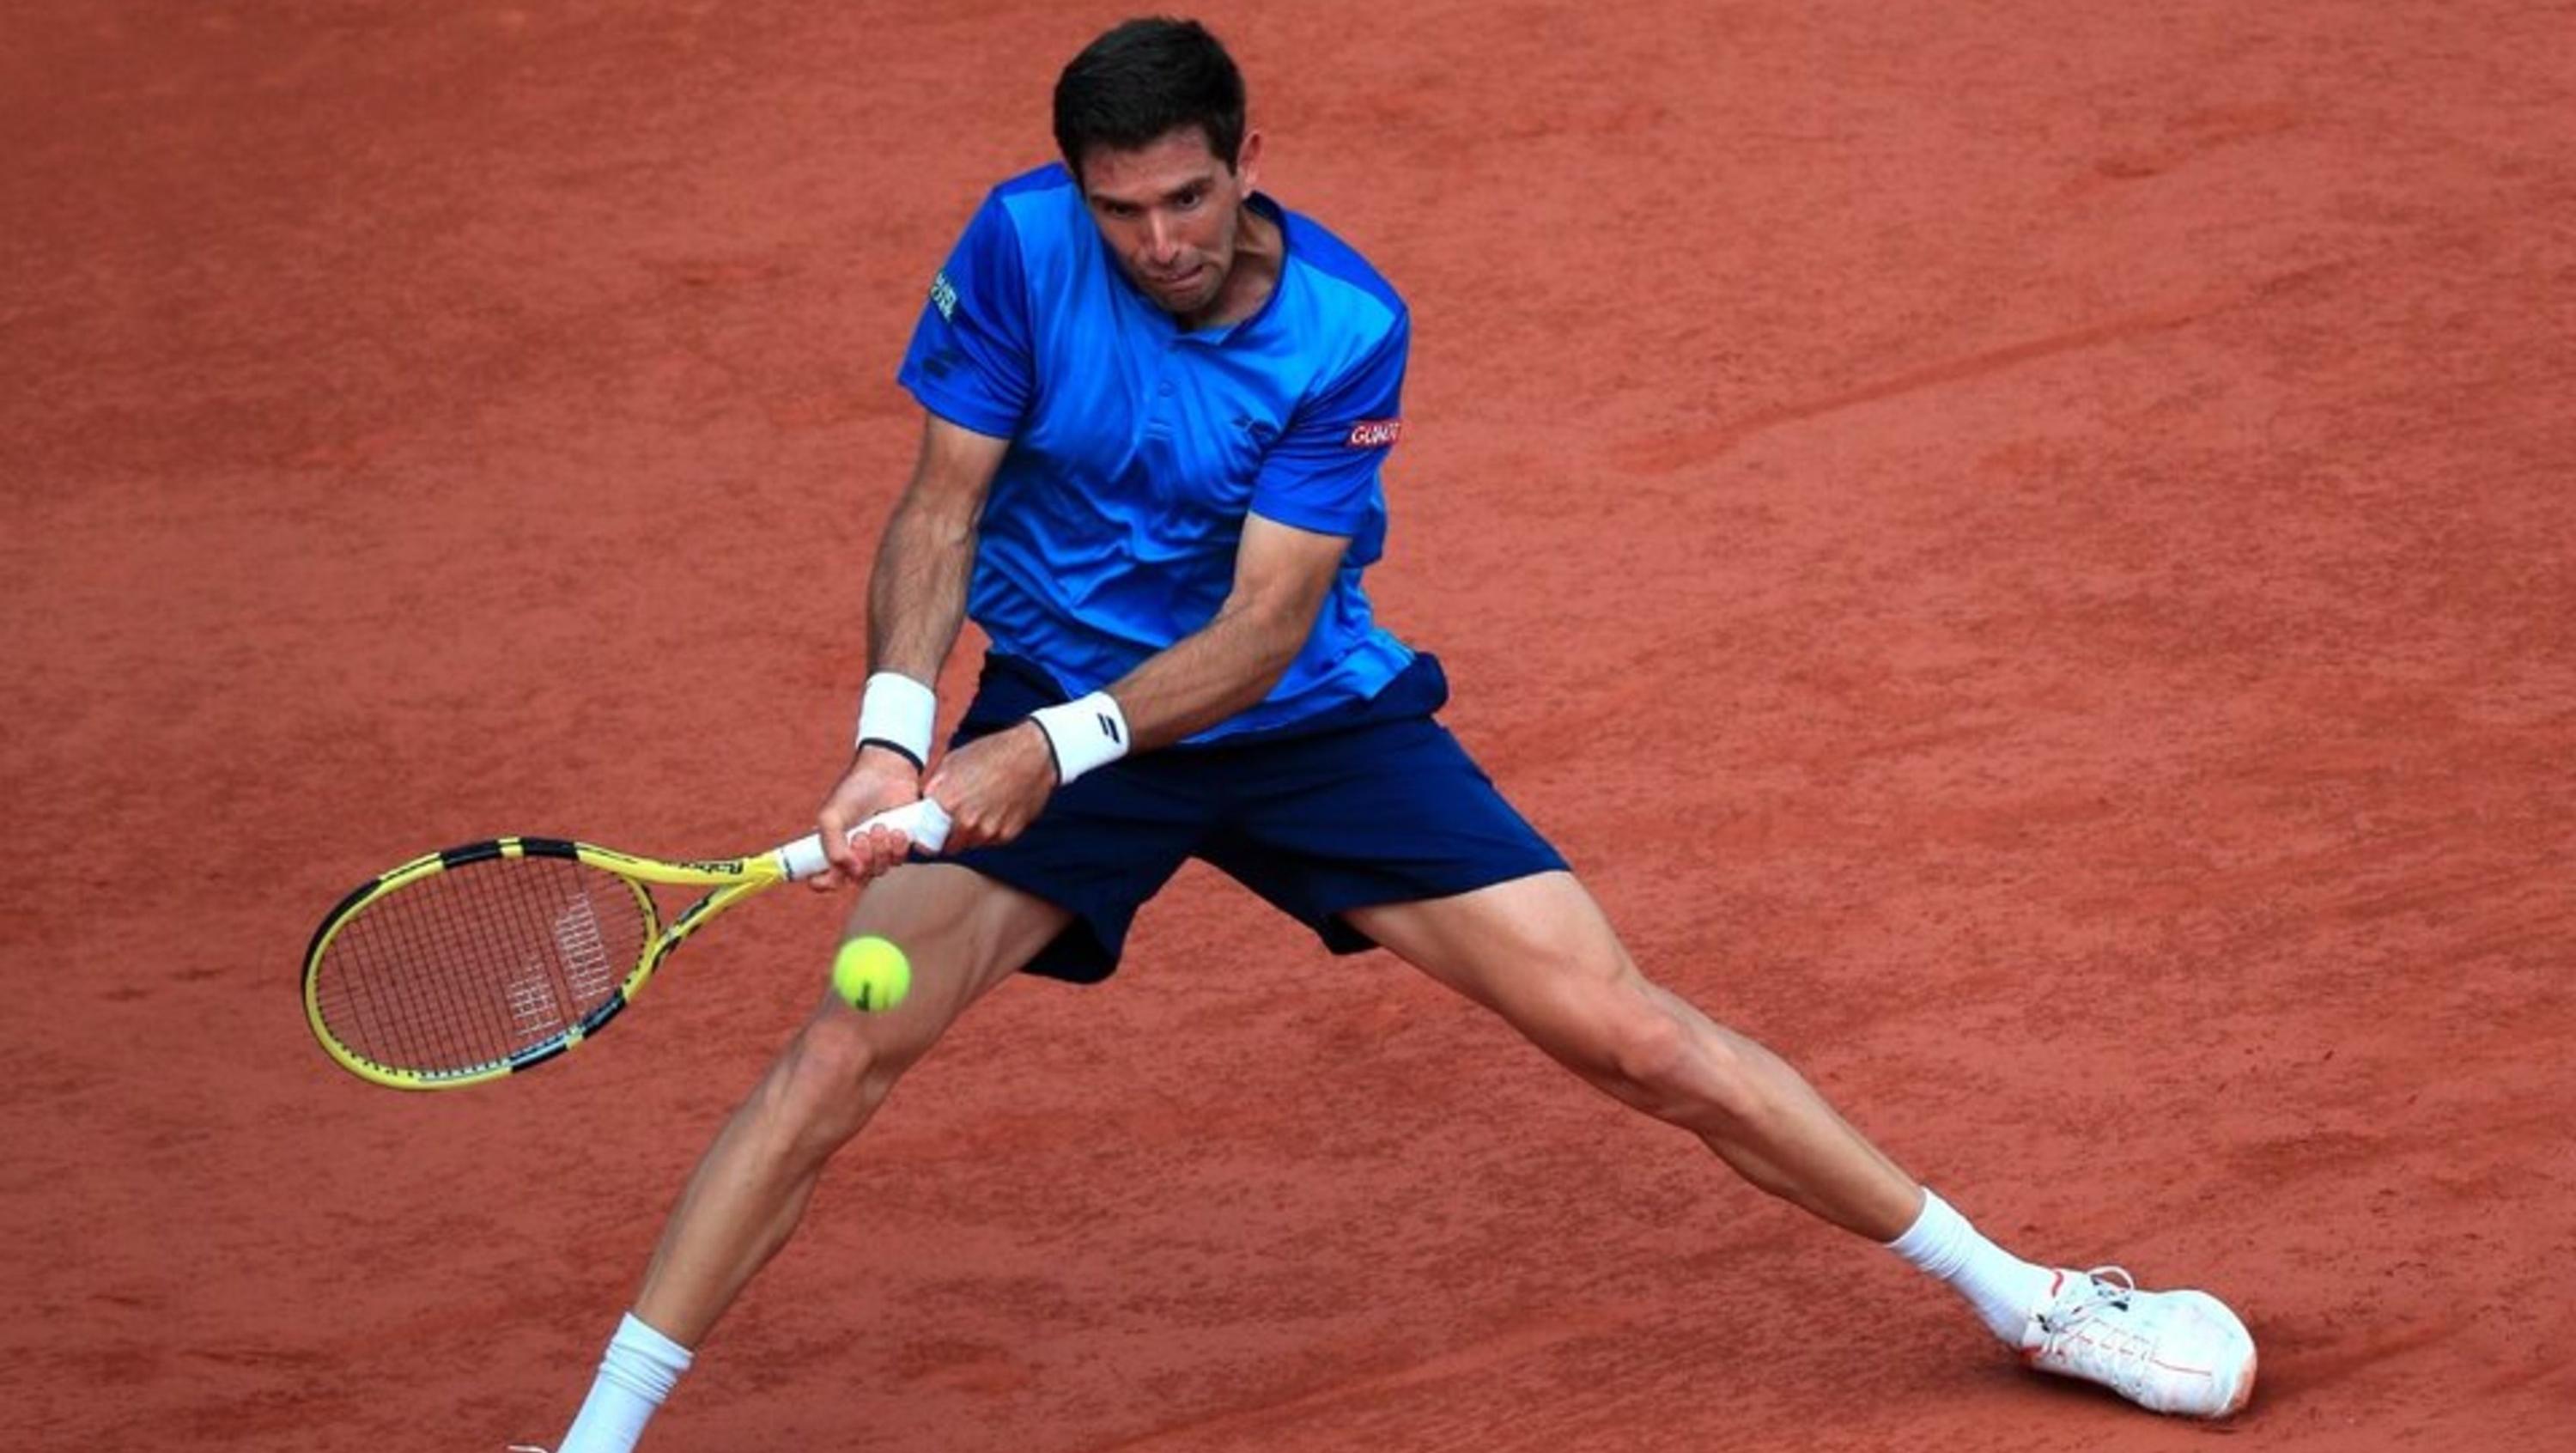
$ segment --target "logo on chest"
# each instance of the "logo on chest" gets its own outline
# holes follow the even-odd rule
[[[1345,442],[1351,448],[1381,448],[1394,446],[1403,432],[1403,422],[1399,417],[1380,420],[1365,420],[1354,425]]]

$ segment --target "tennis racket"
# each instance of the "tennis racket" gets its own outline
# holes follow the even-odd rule
[[[372,1083],[405,1090],[451,1090],[517,1073],[572,1049],[596,1034],[636,997],[670,953],[719,914],[768,887],[815,876],[829,866],[819,833],[749,858],[666,862],[556,838],[503,837],[432,853],[403,864],[350,891],[319,924],[305,958],[301,985],[309,1026],[335,1063]],[[883,825],[906,833],[919,848],[937,852],[952,823],[936,802],[925,799],[870,818],[852,833]],[[710,889],[665,923],[651,891],[657,885]]]

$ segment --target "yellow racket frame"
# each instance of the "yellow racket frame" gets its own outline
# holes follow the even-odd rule
[[[783,849],[739,860],[663,861],[569,840],[514,835],[429,853],[397,866],[347,894],[318,927],[304,960],[302,987],[307,1023],[318,1043],[340,1067],[374,1084],[407,1091],[451,1090],[500,1079],[556,1057],[590,1038],[639,994],[667,956],[715,915],[792,876]],[[317,989],[319,966],[340,930],[395,892],[437,874],[496,858],[565,857],[615,876],[633,893],[643,919],[646,945],[640,959],[600,1005],[555,1035],[490,1064],[455,1071],[427,1071],[381,1064],[339,1040],[322,1016]],[[712,888],[665,925],[647,885]]]

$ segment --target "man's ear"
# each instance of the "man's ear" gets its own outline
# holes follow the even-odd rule
[[[1258,164],[1262,148],[1263,137],[1260,131],[1253,129],[1246,132],[1240,145],[1234,169],[1240,189],[1247,193],[1255,189]]]

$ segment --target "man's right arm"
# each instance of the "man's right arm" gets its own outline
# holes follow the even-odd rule
[[[929,414],[912,477],[880,539],[869,587],[869,670],[897,672],[927,684],[934,684],[962,624],[980,512],[1009,442],[971,431]]]
[[[932,688],[962,626],[980,512],[1009,441],[974,432],[928,414],[913,474],[879,541],[869,585],[869,673],[892,672]],[[834,869],[813,881],[824,887],[868,880],[904,859],[906,847],[901,835],[880,829],[853,846],[846,835],[850,824],[918,798],[922,764],[886,746],[861,747],[818,811],[818,826]]]

